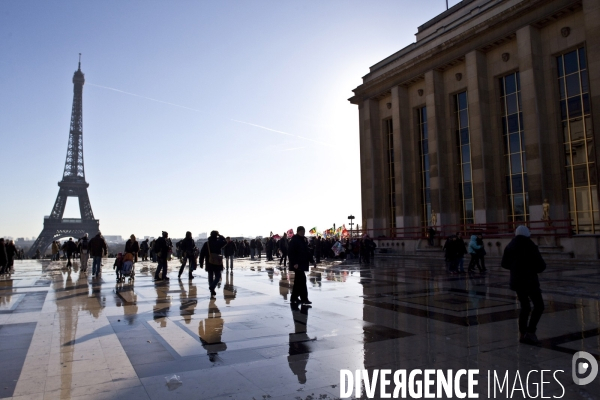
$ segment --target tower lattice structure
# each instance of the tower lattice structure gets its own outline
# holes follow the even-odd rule
[[[32,258],[39,249],[42,256],[50,244],[56,239],[68,236],[78,238],[87,233],[93,236],[99,231],[99,220],[94,218],[87,190],[89,186],[85,179],[83,150],[82,115],[82,93],[85,80],[81,68],[81,62],[79,62],[78,69],[73,75],[74,92],[68,146],[62,180],[58,182],[59,190],[54,206],[50,215],[45,217],[43,230],[28,252]],[[64,219],[63,215],[68,197],[78,197],[81,218],[77,219],[72,218]]]

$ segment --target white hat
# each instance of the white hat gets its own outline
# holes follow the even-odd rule
[[[523,225],[521,225],[517,227],[515,231],[515,236],[521,236],[530,237],[531,234],[529,229],[525,226]]]

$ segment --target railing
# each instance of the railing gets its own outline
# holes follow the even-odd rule
[[[481,234],[488,238],[495,238],[512,237],[517,226],[524,225],[530,229],[532,236],[563,237],[569,237],[573,236],[572,220],[553,220],[550,225],[545,221],[506,222],[479,224],[467,224],[443,225],[435,227],[435,236],[444,238],[459,232],[463,233],[463,236],[468,238],[471,234]],[[352,230],[351,237],[361,237],[366,233],[372,238],[382,240],[415,240],[427,238],[429,227],[403,227],[405,228],[369,229]]]

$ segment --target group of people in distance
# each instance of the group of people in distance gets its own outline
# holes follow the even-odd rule
[[[17,257],[19,253],[15,245],[13,240],[9,240],[5,242],[4,238],[0,238],[0,274],[4,274],[12,272],[15,257]]]
[[[480,272],[486,272],[485,261],[485,257],[486,253],[481,233],[471,235],[470,241],[467,245],[462,237],[462,231],[448,237],[443,247],[447,270],[450,274],[465,273],[464,266],[464,258],[467,253],[471,256],[468,267],[468,272],[474,272],[476,266]]]

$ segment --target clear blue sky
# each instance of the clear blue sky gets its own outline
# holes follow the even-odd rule
[[[92,208],[104,234],[154,236],[165,230],[175,237],[218,229],[225,235],[266,235],[302,225],[323,230],[346,222],[350,213],[361,219],[358,108],[347,101],[370,66],[412,42],[418,26],[445,10],[444,0],[400,1],[57,1],[4,1],[0,2],[0,157],[2,168],[0,206],[0,236],[37,236],[54,203],[65,162],[72,101],[72,79],[80,52],[86,81],[83,94],[83,120],[85,168]],[[65,217],[80,217],[74,200],[68,203]]]

